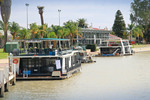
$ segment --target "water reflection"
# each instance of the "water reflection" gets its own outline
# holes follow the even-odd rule
[[[21,81],[17,82],[16,86],[12,87],[10,87],[10,92],[6,93],[5,94],[5,98],[1,99],[4,100],[150,100],[150,67],[150,52],[145,52],[147,53],[138,53],[132,56],[116,57],[101,57],[93,58],[97,61],[96,63],[88,64],[83,64],[82,67],[82,72],[76,75],[71,78],[63,80],[38,81]]]

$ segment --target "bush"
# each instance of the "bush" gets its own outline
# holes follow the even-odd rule
[[[86,47],[86,49],[91,49],[91,52],[95,52],[96,50],[96,44],[88,44]]]

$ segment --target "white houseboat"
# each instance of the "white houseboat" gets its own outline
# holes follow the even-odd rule
[[[103,41],[100,47],[101,56],[111,56],[126,55],[132,55],[133,52],[130,43],[129,45],[129,40],[117,39],[113,39],[111,40],[110,38],[109,40]]]
[[[67,78],[71,76],[75,73],[81,71],[81,64],[80,55],[80,51],[76,50],[70,50],[67,48],[71,48],[69,42],[71,40],[67,39],[63,39],[47,38],[43,38],[39,39],[36,39],[18,40],[19,43],[24,45],[25,46],[20,46],[20,50],[17,49],[13,50],[13,56],[9,56],[11,63],[10,61],[10,66],[12,66],[16,67],[17,79],[29,79],[27,80],[34,79],[63,79]],[[21,49],[21,47],[24,47],[24,50]]]

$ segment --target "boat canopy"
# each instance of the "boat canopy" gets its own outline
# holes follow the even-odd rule
[[[70,41],[70,39],[66,39],[54,38],[35,38],[31,39],[25,39],[15,40],[13,41],[20,42],[33,43],[41,43],[43,41]]]

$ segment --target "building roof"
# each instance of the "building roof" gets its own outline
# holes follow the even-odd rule
[[[105,32],[110,33],[112,31],[110,30],[103,29],[95,28],[81,28],[81,31],[84,32],[92,31],[95,32],[95,31],[98,32]]]
[[[111,34],[109,34],[109,39],[123,39],[119,37]]]

